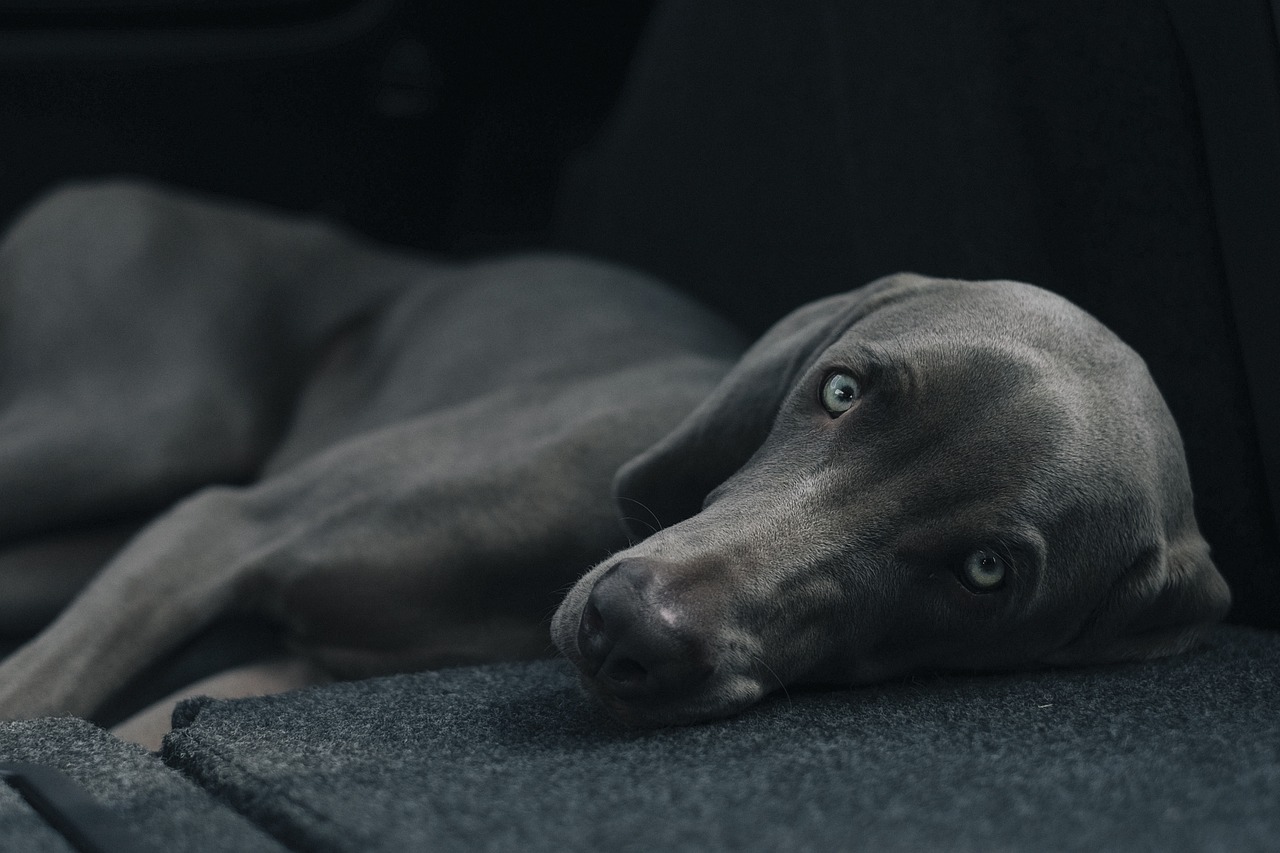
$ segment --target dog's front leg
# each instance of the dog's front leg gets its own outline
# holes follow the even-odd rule
[[[146,529],[124,548],[50,626],[0,664],[0,719],[23,719],[56,714],[90,715],[115,688],[229,610],[250,584],[255,552],[263,547],[266,537],[247,514],[241,490],[212,487],[189,498]]]

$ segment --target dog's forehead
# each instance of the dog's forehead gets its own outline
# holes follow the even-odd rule
[[[1003,448],[1017,444],[1025,455],[1055,467],[1066,466],[1074,477],[1087,476],[1098,483],[1136,480],[1181,453],[1172,419],[1141,358],[1098,320],[1063,298],[1035,286],[1009,281],[976,282],[916,279],[895,298],[886,299],[858,317],[828,347],[814,368],[824,371],[841,365],[880,370],[886,384],[898,384],[898,403],[911,411],[904,428],[929,443],[962,442],[966,457],[989,456],[992,463],[1008,458]]]
[[[1151,411],[1150,398],[1159,396],[1141,358],[1098,320],[1068,301],[1044,289],[1013,281],[970,282],[929,278],[856,318],[825,352],[826,361],[853,360],[858,356],[904,367],[936,387],[977,390],[992,383],[1029,390],[1045,401],[1058,397],[1058,404],[1080,415],[1101,408],[1111,417],[1144,417]],[[1136,394],[1141,405],[1131,405]]]
[[[903,293],[899,298],[886,300],[854,322],[847,332],[861,339],[908,344],[954,343],[961,344],[1020,343],[1069,360],[1125,360],[1137,358],[1116,336],[1088,313],[1061,297],[1037,286],[1011,281],[969,282],[934,278]]]

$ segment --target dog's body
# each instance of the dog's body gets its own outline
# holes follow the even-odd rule
[[[1011,283],[967,284],[900,275],[796,311],[748,351],[722,321],[642,277],[571,258],[519,258],[461,267],[371,250],[330,229],[121,183],[59,192],[26,213],[0,245],[0,542],[0,577],[21,578],[108,523],[130,524],[176,501],[128,542],[50,626],[0,665],[0,717],[90,712],[139,669],[216,618],[245,610],[284,624],[299,649],[339,676],[354,676],[548,653],[546,618],[571,585],[553,620],[554,641],[620,719],[641,724],[685,722],[733,713],[783,683],[860,683],[924,667],[985,668],[1145,657],[1181,650],[1225,611],[1229,597],[1196,529],[1178,433],[1139,359],[1087,315],[1039,289]],[[76,585],[50,574],[53,597]]]

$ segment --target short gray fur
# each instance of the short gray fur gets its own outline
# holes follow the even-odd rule
[[[46,629],[0,663],[0,718],[93,713],[134,675],[218,619],[244,612],[278,624],[293,645],[337,677],[363,677],[451,664],[542,657],[558,647],[618,718],[655,726],[731,715],[784,685],[867,683],[924,669],[982,670],[1153,657],[1185,651],[1226,612],[1230,596],[1197,526],[1181,437],[1141,358],[1085,311],[1033,284],[893,275],[795,309],[748,349],[725,322],[643,274],[582,258],[538,254],[457,264],[372,246],[333,226],[140,184],[111,181],[53,191],[15,221],[0,246],[0,544],[0,605],[14,580],[35,585],[100,527],[153,515]],[[824,378],[842,374],[863,389],[839,418],[820,401]],[[996,582],[977,590],[963,574],[975,559]],[[65,578],[49,585],[48,600],[75,590]]]

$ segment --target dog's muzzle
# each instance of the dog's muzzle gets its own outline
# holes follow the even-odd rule
[[[664,602],[650,562],[630,559],[616,564],[597,580],[587,600],[579,623],[577,640],[584,671],[601,687],[625,702],[649,705],[667,702],[692,693],[713,674],[715,667],[706,643],[682,623],[680,612],[671,602]]]
[[[759,683],[726,657],[713,627],[700,617],[688,591],[675,590],[665,577],[664,565],[644,558],[627,558],[615,564],[596,580],[581,611],[576,633],[576,662],[585,683],[625,724],[654,725],[687,723],[727,715],[760,698]]]

